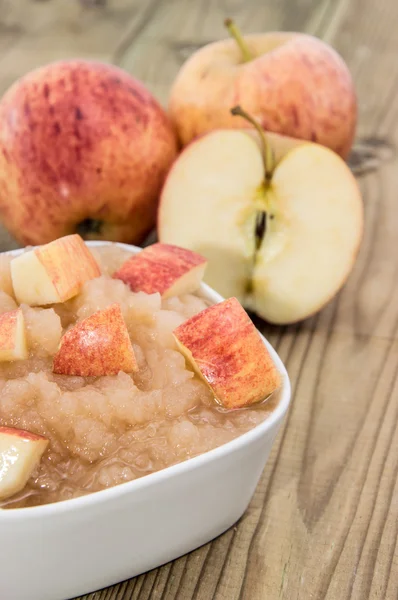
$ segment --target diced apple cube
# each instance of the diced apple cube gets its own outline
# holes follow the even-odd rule
[[[14,310],[18,308],[18,306],[16,302],[13,297],[4,292],[5,291],[0,290],[0,314]]]
[[[120,279],[125,283],[135,292],[142,291],[148,294],[159,292],[163,298],[191,293],[198,289],[203,278],[207,262],[205,258],[195,252],[173,245],[157,243],[146,248],[126,261],[118,271],[114,274],[114,278]]]
[[[26,341],[26,335],[24,317],[21,308],[0,314],[0,361],[5,361],[22,360],[28,358],[28,353]]]
[[[259,334],[246,312],[235,298],[231,298],[204,310],[182,324],[173,331],[178,347],[196,371],[210,387],[216,399],[226,408],[233,409],[253,404],[265,399],[281,385],[281,377],[270,355]]]
[[[79,235],[73,234],[56,240],[43,246],[28,251],[13,259],[11,263],[11,272],[13,285],[16,298],[19,303],[24,303],[35,306],[64,302],[76,295],[87,280],[100,276],[100,269],[93,256]]]
[[[116,375],[119,371],[132,372],[138,369],[133,349],[125,322],[119,304],[114,304],[104,309],[97,311],[89,317],[79,322],[62,336],[59,349],[54,358],[53,371],[59,374],[89,377],[94,376]]]
[[[46,438],[23,430],[5,427],[0,427],[0,500],[6,499],[20,491],[24,488],[33,471],[38,465],[45,450],[49,442]]]

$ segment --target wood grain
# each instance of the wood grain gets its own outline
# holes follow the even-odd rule
[[[193,51],[210,41],[224,37],[223,18],[232,15],[245,31],[280,29],[310,32],[328,41],[343,55],[353,74],[358,91],[360,112],[358,141],[350,162],[358,176],[364,197],[366,216],[365,238],[355,269],[341,294],[317,316],[295,327],[275,328],[257,322],[286,363],[294,388],[293,404],[252,501],[241,521],[217,540],[168,565],[104,591],[86,595],[83,600],[396,600],[398,596],[398,254],[398,59],[398,3],[394,0],[281,0],[277,2],[252,0],[117,0],[105,2],[67,0],[0,0],[0,93],[19,76],[34,67],[57,58],[84,56],[118,63],[143,81],[164,104],[167,100],[168,89],[181,64]],[[16,245],[2,230],[0,237],[1,250]]]

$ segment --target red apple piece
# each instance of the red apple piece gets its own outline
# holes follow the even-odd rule
[[[157,243],[146,248],[126,261],[114,275],[114,277],[123,281],[135,292],[142,291],[148,294],[159,292],[165,298],[191,293],[197,290],[203,277],[207,263],[204,257],[192,251],[173,245]]]
[[[56,240],[40,247],[28,251],[13,259],[11,263],[11,272],[15,295],[19,303],[24,303],[34,306],[64,302],[77,294],[85,282],[101,275],[100,269],[93,256],[79,235],[73,234]]]
[[[26,334],[24,316],[21,308],[0,314],[0,361],[24,360],[28,357],[28,353],[26,341]]]
[[[6,499],[20,491],[24,488],[33,471],[37,466],[49,442],[46,438],[23,430],[6,427],[0,427],[0,500]]]
[[[122,315],[120,304],[114,304],[104,309],[97,311],[89,317],[83,320],[67,331],[61,340],[60,346],[53,362],[53,373],[87,377],[96,376],[115,375],[122,370],[127,373],[139,370],[137,364],[127,328]]]
[[[197,372],[210,387],[216,399],[226,408],[234,409],[250,405],[265,399],[281,385],[281,377],[271,357],[258,332],[247,314],[236,298],[231,298],[202,311],[182,324],[173,331],[178,347]]]

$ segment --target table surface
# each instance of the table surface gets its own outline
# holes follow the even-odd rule
[[[140,78],[164,104],[170,85],[182,62],[202,44],[225,37],[224,16],[234,17],[244,31],[294,30],[312,33],[332,44],[348,62],[358,91],[360,115],[356,147],[349,163],[355,169],[364,198],[366,218],[365,238],[354,270],[342,293],[318,315],[298,325],[280,328],[257,323],[283,358],[291,377],[294,393],[291,409],[252,501],[239,523],[215,541],[168,565],[104,591],[86,595],[84,600],[321,600],[396,600],[398,596],[398,380],[398,160],[396,150],[398,139],[398,0],[107,0],[0,0],[0,94],[21,74],[48,61],[77,55],[114,62]],[[1,229],[0,250],[16,247],[15,242]]]

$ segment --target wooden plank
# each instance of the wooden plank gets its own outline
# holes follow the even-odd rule
[[[121,40],[130,27],[140,28],[140,23],[148,17],[147,3],[139,0],[113,0],[103,5],[96,5],[75,0],[47,0],[43,1],[19,0],[15,3],[11,0],[4,0],[0,6],[0,49],[4,48],[0,56],[0,94],[16,79],[31,69],[51,61],[75,57],[83,57],[110,62]],[[4,39],[3,33],[7,34]]]
[[[103,591],[85,596],[85,600],[303,600],[396,600],[398,593],[398,481],[398,391],[396,378],[398,363],[398,260],[397,245],[398,135],[398,38],[396,34],[398,3],[394,0],[376,3],[372,0],[310,0],[306,2],[241,0],[219,2],[215,0],[111,0],[102,5],[60,0],[41,2],[3,0],[0,4],[0,92],[25,71],[50,60],[78,55],[114,62],[137,76],[166,105],[170,85],[184,60],[205,43],[224,37],[223,18],[233,16],[245,31],[280,29],[312,32],[333,44],[348,62],[358,91],[360,115],[357,147],[351,162],[359,173],[369,166],[375,168],[358,179],[364,196],[366,217],[365,238],[355,269],[342,293],[320,314],[296,326],[277,328],[255,321],[279,351],[288,368],[294,388],[294,403],[248,510],[237,525],[215,541],[166,566]],[[10,248],[13,242],[0,231],[0,249]]]

